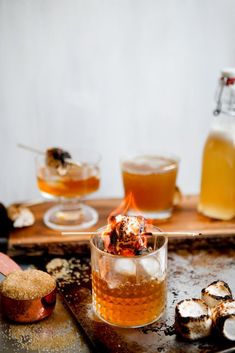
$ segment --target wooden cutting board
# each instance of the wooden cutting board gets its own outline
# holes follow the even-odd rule
[[[185,196],[182,201],[181,205],[174,210],[173,215],[169,220],[157,222],[155,223],[164,231],[177,231],[181,232],[190,231],[196,231],[202,233],[202,236],[224,236],[235,235],[235,219],[228,221],[220,221],[209,218],[199,214],[196,210],[197,204],[197,196]],[[54,204],[50,203],[44,202],[30,207],[36,218],[36,222],[33,226],[12,231],[9,237],[9,249],[18,245],[24,245],[28,246],[37,244],[38,245],[54,244],[74,242],[88,242],[89,238],[89,235],[70,236],[62,236],[60,232],[52,230],[46,227],[43,222],[43,213]],[[106,224],[107,218],[110,213],[120,205],[122,199],[101,199],[97,200],[87,201],[87,204],[95,208],[99,214],[99,220],[96,225],[86,230],[93,231]]]

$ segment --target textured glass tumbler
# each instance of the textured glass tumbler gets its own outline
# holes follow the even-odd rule
[[[156,235],[147,235],[147,245],[154,250],[149,253],[143,255],[128,257],[110,254],[99,249],[101,242],[102,242],[100,233],[91,238],[92,289],[92,298],[93,308],[98,317],[109,324],[121,327],[139,327],[144,326],[153,322],[160,318],[164,311],[166,305],[167,287],[166,282],[167,260],[167,238],[159,233]],[[158,231],[155,227],[151,226],[152,231]]]

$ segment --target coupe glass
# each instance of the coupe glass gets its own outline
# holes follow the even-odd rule
[[[44,222],[49,228],[62,231],[65,230],[77,230],[90,227],[96,223],[98,219],[98,214],[96,210],[82,202],[84,197],[98,190],[100,183],[100,174],[99,167],[100,157],[96,152],[87,150],[79,150],[74,153],[71,151],[73,161],[77,161],[73,164],[70,164],[68,170],[65,175],[61,175],[56,168],[46,165],[46,155],[38,156],[36,158],[36,170],[38,187],[42,195],[47,199],[58,200],[58,204],[47,211],[44,215]]]

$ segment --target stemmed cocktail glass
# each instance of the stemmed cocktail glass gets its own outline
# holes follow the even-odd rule
[[[44,223],[50,228],[58,230],[77,230],[90,227],[96,223],[98,219],[98,214],[96,210],[89,206],[83,203],[84,197],[98,190],[100,183],[100,173],[99,166],[100,158],[99,154],[94,151],[86,150],[77,150],[67,155],[72,158],[67,158],[66,151],[64,155],[66,158],[59,164],[48,162],[48,155],[40,155],[36,157],[36,171],[38,188],[43,196],[48,199],[58,200],[58,204],[47,211],[44,215]],[[64,151],[60,149],[50,149],[53,150]]]

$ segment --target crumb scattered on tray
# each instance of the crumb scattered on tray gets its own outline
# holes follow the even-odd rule
[[[11,343],[14,347],[14,352],[23,351],[32,351],[56,353],[67,352],[80,352],[85,353],[88,351],[78,331],[77,327],[62,303],[60,297],[56,304],[55,310],[50,317],[38,323],[24,325],[10,324],[4,323],[0,328],[5,341],[11,341]]]
[[[90,270],[89,261],[73,258],[68,260],[59,258],[55,258],[46,265],[46,269],[49,274],[57,281],[58,287],[62,289],[62,288],[68,284],[71,284],[75,282],[78,286],[81,285],[89,285],[91,278]]]

